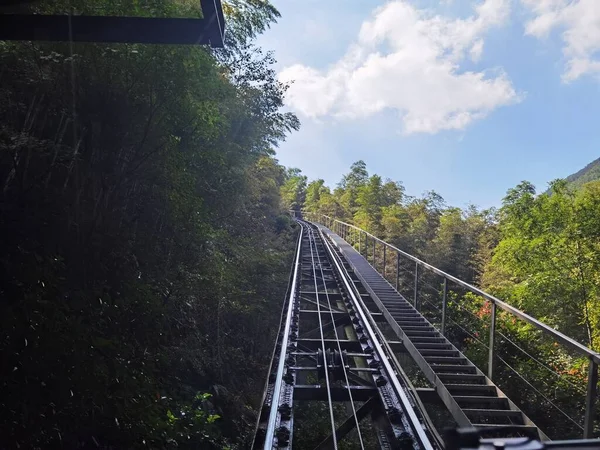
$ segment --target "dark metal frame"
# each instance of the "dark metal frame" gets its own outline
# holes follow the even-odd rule
[[[110,43],[180,44],[194,44],[209,45],[213,47],[223,47],[225,24],[221,0],[200,0],[203,18],[161,18],[101,16],[48,15],[26,14],[0,14],[0,40],[51,41],[94,42]]]

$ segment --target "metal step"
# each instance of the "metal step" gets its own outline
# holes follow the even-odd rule
[[[507,437],[522,437],[535,435],[536,436],[538,435],[538,431],[537,427],[529,425],[510,425],[511,429],[511,433],[507,433],[503,428],[507,426],[504,424],[472,424],[476,427],[487,428],[499,428],[498,432],[491,431],[483,434],[483,437],[500,437],[498,436]]]
[[[457,350],[450,349],[430,348],[424,348],[422,349],[418,348],[419,353],[424,356],[439,356],[454,357],[458,357],[459,353]],[[461,358],[464,359],[466,362],[466,358]]]
[[[496,387],[492,385],[476,384],[445,384],[446,387],[451,394],[456,395],[481,395],[492,396],[496,395]]]
[[[477,374],[465,374],[439,373],[438,376],[442,382],[456,383],[473,384],[479,384],[484,385],[486,384],[486,380],[485,376]]]
[[[509,406],[507,398],[503,397],[474,396],[473,396],[452,396],[457,402],[460,406],[464,406],[470,409],[508,409]]]
[[[422,321],[412,320],[404,320],[398,319],[394,317],[401,328],[405,329],[407,328],[411,329],[417,327],[421,328],[425,328],[430,327],[430,324],[429,324],[422,319]]]
[[[427,349],[443,349],[452,350],[453,348],[451,344],[447,341],[446,341],[439,343],[437,342],[413,343],[414,345],[419,351]]]
[[[434,363],[439,364],[469,364],[469,361],[462,357],[457,357],[435,356],[425,356],[425,360],[430,364]]]
[[[430,364],[430,367],[437,373],[459,373],[472,374],[476,374],[476,367],[472,365],[462,365]]]
[[[413,344],[430,343],[445,343],[446,339],[442,337],[438,337],[432,336],[434,337],[426,336],[415,336],[410,339]]]
[[[462,410],[473,423],[492,425],[494,424],[499,425],[523,425],[523,416],[521,411],[515,410],[478,409],[470,409],[466,408]]]
[[[439,337],[441,336],[439,332],[432,330],[428,330],[424,331],[420,329],[416,329],[418,330],[403,330],[406,336],[410,338],[412,340],[413,337]]]
[[[431,327],[428,323],[427,326],[423,327],[417,326],[401,326],[402,330],[406,332],[415,331],[420,331],[425,330],[433,332],[433,327]]]

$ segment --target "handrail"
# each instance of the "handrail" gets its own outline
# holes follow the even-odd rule
[[[348,226],[369,236],[373,239],[401,254],[416,263],[439,275],[448,279],[455,283],[472,291],[478,295],[494,303],[502,309],[512,314],[533,325],[537,328],[551,335],[564,344],[580,353],[593,359],[596,363],[600,363],[600,353],[594,351],[556,330],[494,296],[431,265],[410,254],[405,252],[362,229],[354,225],[323,215],[322,216],[335,221],[343,225]]]
[[[414,299],[416,308],[417,294],[418,267],[420,266],[444,278],[444,311],[446,306],[447,281],[450,281],[476,294],[492,303],[492,309],[490,331],[490,340],[488,362],[488,377],[492,379],[494,356],[494,344],[496,313],[497,307],[530,324],[564,345],[589,359],[589,363],[584,431],[584,438],[592,438],[594,429],[594,414],[596,399],[598,391],[598,366],[600,362],[600,353],[596,352],[520,310],[512,306],[492,295],[431,265],[412,255],[388,243],[368,232],[352,224],[325,215],[307,211],[302,211],[303,214],[314,215],[327,219],[324,225],[338,224],[343,227],[351,228],[365,235],[365,246],[367,236],[373,240],[373,261],[375,265],[375,242],[381,243],[384,247],[384,258],[383,269],[385,273],[385,251],[387,247],[415,263],[415,272]]]

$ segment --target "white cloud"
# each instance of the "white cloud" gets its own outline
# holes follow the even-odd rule
[[[461,70],[461,66],[468,58],[475,62],[479,61],[484,47],[484,35],[492,27],[502,25],[509,16],[509,0],[486,0],[478,4],[472,16],[464,19],[451,19],[417,9],[406,1],[400,0],[387,3],[373,12],[371,18],[363,23],[355,43],[349,47],[345,55],[325,71],[319,71],[301,64],[286,67],[280,74],[280,80],[293,82],[286,96],[286,102],[300,114],[310,118],[329,116],[341,118],[363,118],[385,110],[397,111],[405,133],[433,133],[448,129],[461,129],[499,107],[517,102],[519,98],[509,79],[502,71],[478,72]]]
[[[521,0],[534,14],[534,18],[526,23],[526,33],[539,38],[545,38],[556,28],[562,29],[563,51],[566,62],[566,67],[562,79],[566,82],[573,81],[582,76],[588,74],[600,75],[600,59],[597,53],[600,52],[600,0]]]

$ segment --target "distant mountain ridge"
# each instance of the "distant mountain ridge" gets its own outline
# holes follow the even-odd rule
[[[569,185],[575,189],[577,189],[586,183],[597,180],[600,180],[600,157],[587,165],[582,169],[575,173],[568,176],[565,179]]]
[[[579,171],[567,177],[566,180],[570,185],[577,188],[586,183],[591,181],[600,180],[600,157],[590,163]]]

